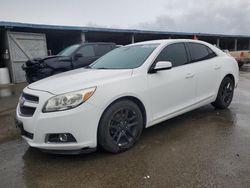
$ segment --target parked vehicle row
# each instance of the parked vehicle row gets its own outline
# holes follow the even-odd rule
[[[234,58],[228,55],[217,48],[205,42],[193,40],[175,39],[171,40],[160,40],[143,42],[120,47],[108,53],[87,67],[52,76],[36,82],[28,86],[24,89],[19,101],[16,112],[17,119],[16,124],[20,128],[22,136],[30,146],[42,149],[46,151],[60,153],[77,153],[93,151],[98,146],[109,152],[118,153],[129,149],[140,139],[143,129],[189,111],[211,103],[214,107],[223,109],[229,106],[233,98],[234,89],[238,82],[238,65]]]
[[[237,60],[239,67],[241,67],[245,64],[249,64],[250,62],[250,51],[244,50],[240,51],[231,51],[229,52],[231,56],[235,58]]]
[[[56,55],[43,58],[38,58],[32,59],[26,62],[22,67],[26,74],[26,79],[28,83],[32,83],[39,80],[55,74],[61,73],[67,71],[87,66],[105,54],[117,47],[114,43],[102,43],[88,43],[76,44],[68,47]]]

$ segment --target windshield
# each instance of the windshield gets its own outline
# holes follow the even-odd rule
[[[95,69],[130,69],[135,68],[141,66],[144,62],[149,56],[156,48],[159,44],[144,44],[142,45],[125,46],[114,50],[105,55],[101,58],[93,63],[88,67]]]
[[[70,56],[80,45],[79,44],[75,44],[75,45],[70,46],[66,48],[57,54],[57,55],[64,56]]]

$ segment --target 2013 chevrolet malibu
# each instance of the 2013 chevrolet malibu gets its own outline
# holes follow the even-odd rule
[[[217,108],[227,108],[232,101],[234,90],[238,82],[238,64],[233,58],[212,45],[201,41],[179,39],[177,40],[161,40],[142,42],[122,47],[110,52],[86,68],[71,71],[46,78],[30,85],[25,88],[20,98],[16,113],[17,119],[16,124],[20,128],[22,136],[30,146],[57,153],[74,153],[90,151],[98,146],[110,152],[117,153],[129,149],[138,141],[143,129],[173,117],[210,103]]]

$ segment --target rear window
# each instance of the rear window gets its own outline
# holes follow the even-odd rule
[[[216,56],[216,55],[211,49],[206,46],[202,44],[192,43],[188,43],[189,48],[192,59],[192,62],[195,62],[204,60],[209,59]]]

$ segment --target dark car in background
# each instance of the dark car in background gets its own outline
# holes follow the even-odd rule
[[[107,43],[96,42],[92,43],[88,43],[76,44],[68,47],[56,55],[43,58],[37,58],[29,60],[21,67],[26,73],[26,78],[28,83],[31,83],[47,77],[56,74],[75,69],[87,66],[105,54],[114,49],[118,47],[115,43]]]

